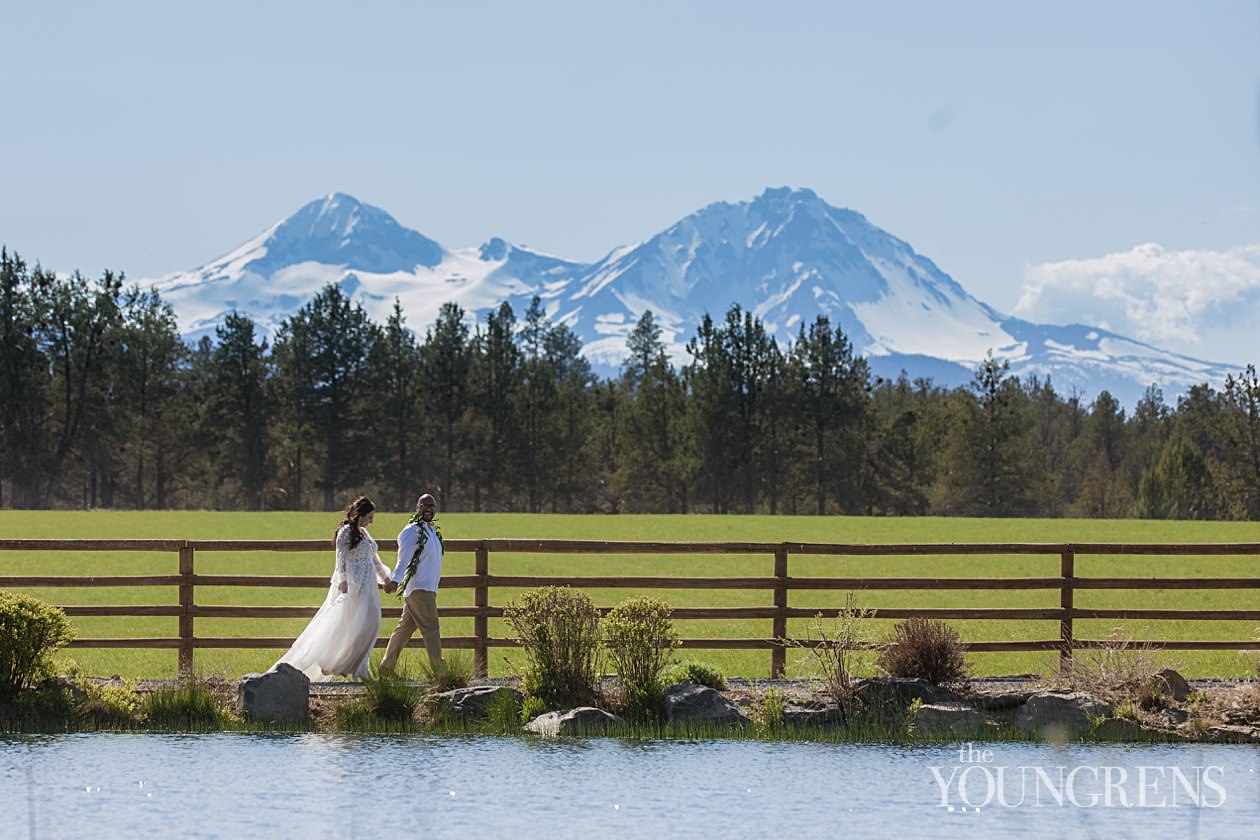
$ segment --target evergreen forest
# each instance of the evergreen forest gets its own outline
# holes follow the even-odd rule
[[[1253,365],[1228,378],[1221,389],[1200,383],[1169,406],[1156,386],[1129,412],[1106,391],[1089,400],[1035,377],[1020,379],[992,357],[978,366],[968,387],[942,388],[925,379],[875,378],[839,327],[822,317],[802,327],[791,347],[779,347],[756,317],[737,306],[705,319],[688,342],[685,365],[672,364],[652,313],[645,313],[628,337],[621,373],[611,379],[595,376],[572,329],[549,320],[539,299],[523,313],[504,304],[474,324],[456,304],[445,304],[434,324],[410,324],[398,303],[382,325],[333,285],[289,316],[269,341],[248,317],[235,313],[193,347],[181,339],[174,311],[154,291],[127,284],[121,273],[59,275],[4,249],[0,261],[0,507],[270,510],[335,510],[357,494],[371,495],[384,510],[410,510],[421,490],[434,491],[443,510],[463,511],[928,515],[1213,519],[1260,519],[1260,381]]]

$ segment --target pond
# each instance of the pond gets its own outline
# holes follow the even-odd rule
[[[637,742],[607,738],[546,741],[506,737],[351,736],[318,734],[233,735],[94,734],[0,736],[0,837],[238,837],[261,836],[376,838],[401,836],[514,838],[679,836],[762,837],[901,837],[1017,834],[1022,837],[1104,836],[1253,837],[1260,820],[1260,750],[1247,745],[1042,745],[1002,743],[922,747],[730,740]]]

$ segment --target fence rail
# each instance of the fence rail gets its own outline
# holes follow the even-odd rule
[[[969,651],[1059,651],[1061,668],[1069,669],[1073,650],[1101,647],[1107,640],[1075,638],[1076,619],[1260,621],[1260,609],[1090,609],[1074,606],[1076,590],[1260,590],[1260,577],[1079,577],[1075,572],[1076,556],[1251,556],[1260,572],[1260,543],[1162,544],[1077,543],[1073,544],[851,544],[732,542],[637,542],[517,539],[452,539],[445,542],[446,553],[473,553],[475,574],[444,576],[443,589],[473,589],[473,605],[441,608],[442,618],[473,618],[473,635],[442,638],[444,647],[473,650],[476,673],[486,675],[489,648],[515,646],[515,639],[490,637],[488,620],[503,616],[503,608],[489,605],[491,589],[557,585],[587,588],[754,590],[770,592],[772,605],[745,607],[683,607],[672,612],[680,620],[769,619],[770,635],[764,638],[685,638],[682,648],[771,651],[770,676],[784,673],[789,619],[838,615],[840,609],[789,607],[792,591],[880,590],[959,591],[1012,590],[1059,590],[1060,606],[1044,608],[879,608],[868,611],[871,618],[900,619],[916,616],[946,619],[1059,621],[1059,638],[966,642]],[[180,672],[191,672],[196,649],[286,649],[294,640],[281,637],[210,637],[195,635],[197,618],[302,619],[315,615],[317,607],[208,605],[196,603],[197,587],[327,588],[328,576],[229,575],[196,573],[197,553],[248,552],[324,552],[329,547],[325,540],[182,540],[0,539],[0,551],[54,551],[70,553],[110,551],[174,553],[178,559],[177,575],[77,575],[0,576],[0,588],[178,587],[177,603],[168,605],[122,605],[64,606],[68,617],[178,617],[178,631],[175,637],[79,638],[70,646],[86,648],[177,648]],[[564,576],[490,575],[490,552],[517,554],[668,554],[769,555],[773,573],[765,576]],[[792,555],[840,557],[1034,555],[1060,558],[1060,574],[1053,577],[791,577],[789,565]],[[1146,639],[1132,641],[1172,650],[1260,650],[1257,639],[1219,640]],[[380,540],[381,551],[396,550],[395,540]],[[382,608],[383,617],[397,614],[397,609]]]

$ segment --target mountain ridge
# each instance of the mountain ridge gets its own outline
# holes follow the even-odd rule
[[[1009,361],[1013,375],[1035,374],[1090,395],[1105,389],[1131,406],[1152,383],[1172,394],[1203,381],[1219,384],[1232,367],[1180,355],[1090,325],[1040,325],[1009,316],[980,301],[928,258],[857,211],[831,205],[806,188],[769,188],[750,201],[711,203],[637,244],[618,247],[591,264],[544,254],[493,236],[477,247],[452,250],[400,224],[387,212],[338,191],[310,202],[239,247],[199,268],[150,281],[174,307],[183,333],[189,341],[211,332],[231,310],[249,314],[267,334],[327,283],[337,283],[381,322],[398,297],[413,329],[422,335],[443,302],[455,301],[475,318],[505,299],[520,313],[537,294],[551,318],[574,329],[597,372],[614,373],[626,355],[625,338],[645,308],[653,311],[675,364],[686,362],[685,344],[706,312],[717,319],[735,302],[758,317],[783,347],[820,313],[842,328],[879,376],[927,375],[943,386],[963,385],[986,354]]]

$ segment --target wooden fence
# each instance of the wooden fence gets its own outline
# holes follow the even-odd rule
[[[683,648],[770,650],[770,676],[781,676],[785,667],[789,619],[837,616],[839,608],[790,607],[789,592],[816,590],[1059,590],[1058,608],[881,608],[870,611],[872,618],[900,619],[921,616],[943,619],[1042,620],[1059,621],[1059,638],[967,642],[969,651],[1060,651],[1061,667],[1070,669],[1072,650],[1106,645],[1106,640],[1076,639],[1075,619],[1213,620],[1260,621],[1260,610],[1190,609],[1084,609],[1073,605],[1078,590],[1260,590],[1260,577],[1080,577],[1074,572],[1077,555],[1134,556],[1239,555],[1260,558],[1260,544],[858,544],[641,542],[504,539],[450,539],[445,544],[448,555],[463,552],[475,555],[474,574],[443,576],[442,589],[473,589],[473,606],[442,608],[441,617],[472,617],[474,635],[443,638],[444,647],[473,650],[477,674],[486,674],[489,648],[515,646],[515,639],[490,637],[487,620],[502,616],[503,608],[490,606],[491,589],[556,585],[588,588],[758,590],[770,593],[770,606],[677,608],[675,619],[769,619],[770,635],[762,638],[683,638]],[[0,576],[0,588],[178,586],[178,603],[169,605],[64,606],[68,616],[177,616],[179,634],[169,638],[78,638],[70,646],[89,648],[175,648],[181,673],[191,672],[196,649],[288,648],[291,638],[198,636],[194,631],[198,618],[310,618],[318,608],[291,606],[216,606],[197,604],[196,587],[329,587],[328,576],[199,575],[195,562],[199,552],[327,552],[327,541],[147,540],[0,540],[0,551],[115,552],[167,552],[178,556],[178,574],[154,575]],[[494,575],[489,571],[491,552],[518,554],[702,554],[763,555],[772,559],[772,573],[755,577],[629,576],[540,576]],[[1060,574],[1046,577],[791,577],[789,563],[792,556],[870,557],[881,556],[917,556],[925,561],[940,555],[1058,555]],[[1260,642],[1254,638],[1234,640],[1134,639],[1155,647],[1178,650],[1258,650]],[[381,553],[397,549],[395,540],[380,540]],[[383,612],[392,617],[398,608],[387,603]]]

